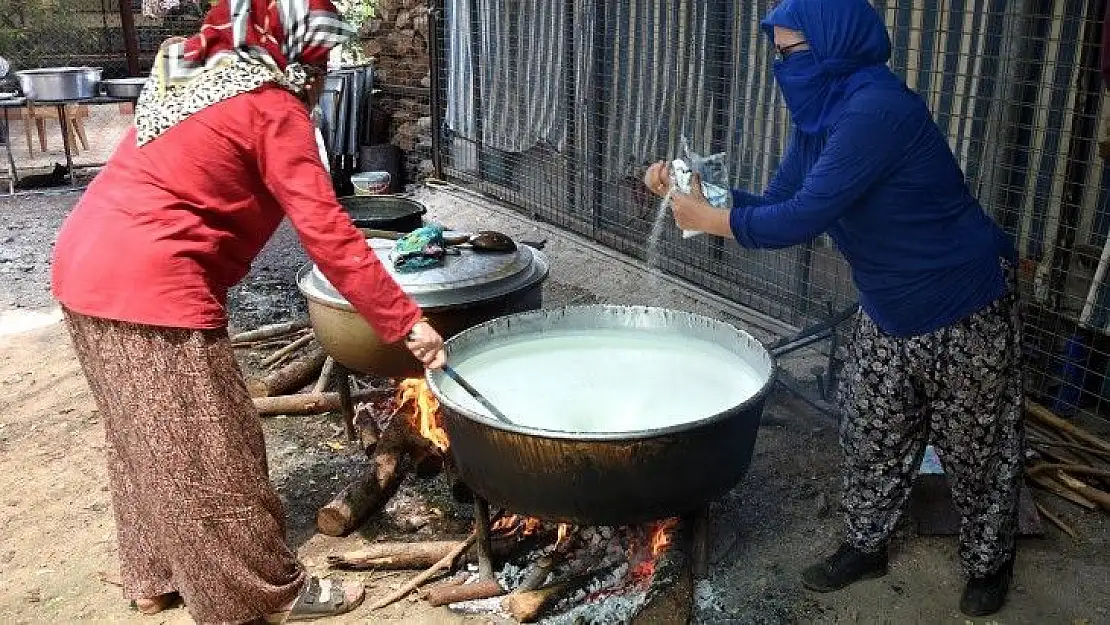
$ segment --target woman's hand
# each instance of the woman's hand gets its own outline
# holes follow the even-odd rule
[[[664,197],[670,188],[670,171],[666,161],[660,161],[651,165],[646,172],[644,178],[644,183],[650,192],[660,197]]]
[[[700,176],[695,172],[691,178],[691,189],[689,194],[678,192],[672,194],[671,199],[672,210],[676,224],[683,230],[701,232],[717,236],[729,238],[734,236],[731,228],[730,211],[716,208],[710,204],[703,194]]]
[[[422,320],[412,327],[406,339],[405,344],[412,354],[429,369],[440,369],[446,362],[446,355],[443,338],[439,334],[430,324]]]

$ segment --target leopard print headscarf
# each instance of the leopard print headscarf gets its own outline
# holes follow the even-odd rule
[[[187,39],[168,40],[159,50],[151,73],[137,101],[135,119],[138,145],[144,145],[193,114],[213,104],[271,83],[297,94],[303,92],[309,75],[304,67],[325,65],[331,49],[347,40],[354,32],[354,28],[342,20],[331,0],[219,0],[206,16],[199,33]]]

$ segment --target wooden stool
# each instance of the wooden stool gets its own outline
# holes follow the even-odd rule
[[[22,110],[22,115],[28,152],[33,155],[33,149],[31,127],[33,123],[36,128],[39,140],[40,151],[45,153],[47,148],[46,135],[46,124],[48,120],[58,120],[57,107],[52,105],[42,106],[36,106],[29,102]],[[69,136],[70,147],[73,154],[79,154],[78,141],[85,151],[89,149],[83,121],[89,114],[87,106],[70,104],[64,106]]]

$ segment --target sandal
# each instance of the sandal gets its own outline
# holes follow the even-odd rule
[[[177,592],[170,592],[147,598],[139,598],[130,602],[130,607],[144,615],[151,616],[159,613],[172,607],[181,599]]]
[[[285,615],[284,622],[307,621],[344,614],[357,608],[365,599],[365,588],[360,584],[356,585],[329,578],[321,580],[315,576],[310,576],[290,611]],[[348,599],[348,590],[357,587],[357,596]]]

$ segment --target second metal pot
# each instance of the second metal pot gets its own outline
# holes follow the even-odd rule
[[[412,273],[394,273],[388,255],[395,242],[375,238],[368,243],[400,285],[420,306],[432,325],[446,338],[484,321],[509,314],[538,309],[542,304],[542,285],[548,274],[548,261],[541,252],[523,244],[511,253],[481,253],[462,248],[457,255],[447,255],[443,266]],[[331,284],[315,265],[308,264],[298,272],[297,286],[308,301],[308,312],[317,340],[335,361],[353,371],[382,377],[405,378],[423,376],[423,368],[401,344],[385,344],[367,322]]]
[[[27,99],[33,101],[56,102],[75,101],[93,98],[99,95],[99,85],[101,81],[102,69],[89,67],[59,67],[17,71],[16,74],[20,82],[21,89]]]

